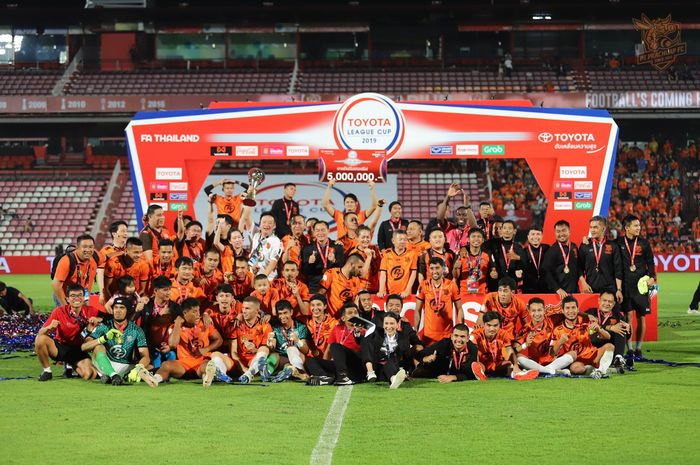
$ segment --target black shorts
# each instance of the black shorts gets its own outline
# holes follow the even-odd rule
[[[636,292],[626,296],[625,297],[622,303],[622,310],[627,313],[633,311],[637,313],[637,315],[647,315],[651,313],[650,306],[650,299],[648,294],[642,295]]]
[[[56,361],[61,361],[74,366],[81,360],[91,358],[88,354],[80,350],[79,346],[64,344],[54,341],[58,351],[56,357],[51,357]]]

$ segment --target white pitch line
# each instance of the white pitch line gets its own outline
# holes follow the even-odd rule
[[[310,465],[330,465],[332,461],[333,452],[339,437],[340,432],[345,412],[350,399],[353,386],[343,386],[338,388],[315,447],[312,452],[310,459]]]

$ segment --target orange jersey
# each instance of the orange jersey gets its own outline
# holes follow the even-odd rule
[[[376,293],[378,291],[379,283],[379,273],[382,257],[378,246],[374,245],[370,245],[368,248],[373,250],[373,255],[369,270],[369,276],[366,277],[367,283],[367,290],[372,293]],[[346,259],[350,255],[356,253],[362,256],[363,260],[367,261],[367,255],[366,251],[363,251],[356,247],[355,247],[346,255]]]
[[[338,241],[342,244],[343,250],[345,257],[349,256],[349,251],[356,247],[358,244],[357,238],[351,238],[346,234],[338,239]]]
[[[443,260],[445,264],[445,270],[444,277],[452,280],[452,269],[456,255],[450,249],[443,249],[443,253],[437,252],[430,247],[418,255],[417,264],[417,268],[419,272],[422,272],[424,279],[429,276],[429,261],[433,258],[439,258]]]
[[[306,324],[313,341],[313,345],[309,354],[312,357],[322,358],[325,351],[329,344],[328,340],[333,329],[338,323],[338,321],[330,316],[326,316],[324,320],[320,323],[315,322],[312,317]]]
[[[241,304],[238,302],[232,302],[232,307],[227,313],[223,313],[218,309],[218,305],[214,307],[207,312],[212,320],[213,324],[215,328],[225,340],[235,338],[236,327],[235,322],[237,316],[241,310]],[[226,344],[219,349],[223,352],[228,352],[230,348]]]
[[[406,244],[408,251],[414,253],[417,257],[424,252],[431,248],[430,243],[424,240],[414,243],[409,240]]]
[[[380,271],[386,272],[386,294],[400,294],[405,290],[408,284],[412,271],[416,270],[416,263],[415,254],[406,250],[401,255],[397,254],[393,248],[384,250],[380,266]]]
[[[233,196],[229,198],[215,194],[213,194],[213,203],[216,205],[218,214],[227,214],[234,220],[234,227],[237,227],[240,220],[242,201],[239,195]]]
[[[261,319],[257,319],[255,323],[251,326],[246,323],[245,320],[240,322],[235,332],[235,338],[237,341],[237,353],[242,363],[247,367],[255,356],[258,348],[266,342],[272,330],[271,326],[267,323],[262,323]],[[250,351],[246,346],[245,342],[251,342],[256,348]]]
[[[278,291],[280,301],[281,300],[286,300],[290,302],[294,311],[293,314],[294,318],[300,317],[300,312],[299,301],[295,295],[293,295],[285,279],[283,278],[276,278],[271,284],[272,287]],[[310,300],[310,293],[307,285],[297,279],[296,283],[299,295],[302,301],[307,302]]]
[[[218,333],[212,324],[206,328],[201,320],[194,326],[188,327],[182,324],[180,334],[180,340],[177,346],[177,359],[188,371],[196,369],[209,358],[200,354],[199,349],[209,346],[211,339]],[[171,326],[170,332],[173,331]]]
[[[235,274],[233,280],[229,282],[234,290],[234,294],[237,300],[241,301],[252,293],[254,289],[252,284],[254,278],[251,272],[246,272],[245,278],[239,279]]]
[[[76,264],[73,274],[69,276],[70,268],[70,260],[68,255],[64,255],[59,261],[55,271],[54,278],[62,283],[64,294],[69,284],[77,284],[90,291],[94,282],[98,266],[104,266],[105,261],[103,256],[97,251],[97,261],[94,256],[83,262],[79,261],[75,252],[71,252],[73,253]]]
[[[466,257],[460,258],[461,262],[460,277],[460,294],[465,301],[469,294],[482,294],[487,293],[487,281],[489,270],[489,255],[483,251],[476,255],[472,255],[468,252]]]
[[[217,288],[224,280],[223,272],[218,269],[215,269],[206,277],[200,265],[196,263],[193,282],[197,283],[198,287],[202,288],[205,295],[210,300],[214,301],[216,297],[215,294]]]
[[[551,342],[550,345],[554,347],[564,334],[568,336],[568,341],[561,346],[559,352],[554,356],[559,356],[573,350],[577,355],[576,360],[586,364],[593,364],[597,355],[597,348],[592,344],[588,330],[588,321],[584,322],[583,318],[579,316],[577,321],[573,328],[568,328],[564,322],[553,329]]]
[[[495,338],[491,342],[487,339],[484,328],[480,328],[473,331],[470,336],[470,340],[478,347],[478,359],[484,366],[486,372],[494,372],[501,366],[509,362],[508,351],[510,344],[506,339],[502,329],[498,332]]]
[[[454,325],[453,314],[454,305],[459,299],[459,293],[456,285],[452,280],[443,279],[442,284],[436,288],[433,283],[432,279],[427,279],[420,284],[416,299],[423,301],[424,327],[423,332],[426,337],[436,341],[450,336]]]
[[[494,311],[500,314],[502,318],[501,325],[501,330],[509,342],[516,337],[517,331],[528,318],[527,306],[513,294],[512,301],[508,306],[503,306],[499,301],[498,296],[498,292],[492,292],[485,295],[482,309],[482,313]]]
[[[337,230],[337,238],[341,238],[347,234],[347,230],[344,223],[344,213],[336,208],[334,213],[333,218],[336,224]],[[357,213],[358,219],[358,225],[362,225],[366,220],[366,213],[364,210]]]
[[[250,295],[260,300],[260,310],[270,315],[276,314],[275,305],[280,299],[279,293],[277,289],[270,287],[264,296],[260,294],[257,290],[253,291]]]
[[[302,235],[301,237],[297,238],[297,245],[290,248],[288,254],[288,260],[295,262],[300,269],[301,267],[301,252],[303,248],[309,244],[307,236]],[[282,251],[286,250],[288,244],[294,237],[290,234],[283,236],[282,241]]]
[[[544,321],[538,325],[534,325],[531,321],[527,322],[518,333],[518,335],[515,339],[522,347],[525,343],[530,333],[536,333],[532,341],[520,353],[532,360],[543,365],[550,363],[554,359],[550,354],[550,343],[552,339],[552,335],[555,325],[553,321],[549,317],[545,317]]]
[[[206,299],[206,297],[202,289],[194,285],[191,281],[184,285],[179,283],[176,279],[172,281],[172,286],[170,294],[170,300],[180,304],[187,298],[192,297],[202,301]]]
[[[112,243],[104,246],[100,250],[100,254],[104,257],[105,261],[108,260],[114,256],[121,255],[125,253],[126,247],[115,247]],[[104,263],[99,267],[104,269]]]
[[[151,250],[153,256],[156,256],[158,252],[158,243],[160,239],[168,239],[175,240],[175,236],[167,230],[167,228],[163,227],[160,232],[153,230],[148,224],[140,233],[139,237],[143,242],[143,251]]]
[[[124,255],[114,256],[108,260],[105,265],[105,277],[112,279],[108,290],[111,296],[119,291],[118,280],[125,276],[131,276],[135,282],[137,292],[146,291],[141,284],[142,281],[148,281],[150,273],[150,268],[148,262],[143,259],[133,263],[129,266],[125,266],[124,259],[129,258]]]
[[[327,311],[330,316],[334,318],[338,315],[340,309],[345,303],[354,299],[358,292],[365,288],[365,282],[357,277],[348,278],[342,273],[341,268],[332,268],[325,271],[320,283],[322,287],[326,289],[326,295],[328,303]]]
[[[161,263],[160,256],[154,255],[149,263],[149,280],[151,281],[159,276],[164,276],[171,280],[175,278],[176,274],[176,269],[174,265],[175,260],[173,258],[169,263],[165,264]]]
[[[177,241],[175,249],[174,258],[176,259],[180,257],[190,257],[195,263],[199,263],[203,262],[204,252],[206,248],[206,242],[200,238],[192,242],[182,241],[183,242]]]

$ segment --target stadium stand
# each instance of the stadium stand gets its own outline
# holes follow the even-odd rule
[[[591,90],[598,91],[660,90],[696,90],[700,88],[700,82],[695,82],[694,75],[698,74],[697,69],[687,68],[690,74],[680,73],[674,78],[673,74],[659,72],[650,68],[621,68],[617,70],[603,69],[598,69],[594,67],[586,69],[586,76],[590,84]]]
[[[110,72],[78,71],[72,75],[64,90],[66,94],[94,95],[183,94],[233,94],[268,93],[275,94],[289,92],[290,73],[286,71],[282,72],[247,72],[223,70],[190,71],[174,70],[160,70],[156,71],[140,70],[128,72]]]
[[[54,175],[26,174],[0,178],[0,203],[3,212],[0,222],[0,239],[5,255],[53,255],[54,249],[59,244],[64,246],[73,242],[78,235],[90,230],[95,221],[101,198],[106,189],[108,178],[105,174],[87,172],[66,174],[66,179],[56,180]]]
[[[577,77],[573,72],[566,76],[559,76],[553,71],[540,68],[520,68],[509,77],[500,76],[496,70],[454,69],[415,70],[349,71],[307,70],[300,74],[297,90],[301,93],[329,93],[333,92],[348,93],[371,91],[392,93],[401,92],[523,92],[537,92],[545,90],[545,86],[550,83],[554,91],[569,92],[578,90]]]
[[[25,69],[2,69],[0,72],[0,95],[50,95],[53,89],[61,75],[61,71],[49,70]]]

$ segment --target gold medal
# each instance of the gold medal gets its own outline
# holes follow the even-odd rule
[[[631,272],[635,272],[636,271],[636,267],[633,263],[633,265],[631,265],[629,269],[630,269]]]
[[[565,274],[568,274],[569,272],[570,271],[568,266],[565,266],[563,271],[564,271]]]

